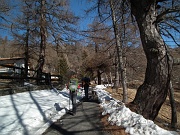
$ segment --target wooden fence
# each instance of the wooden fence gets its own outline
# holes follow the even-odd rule
[[[0,79],[7,79],[16,80],[22,85],[24,85],[24,81],[36,81],[37,85],[41,85],[43,84],[47,85],[51,85],[52,82],[55,81],[59,83],[60,84],[62,84],[63,80],[62,76],[58,75],[51,75],[50,73],[46,73],[42,72],[38,73],[36,70],[28,69],[28,75],[25,75],[25,68],[22,68],[14,66],[4,65],[0,65],[2,67],[4,67],[0,69]],[[8,70],[5,70],[6,69]]]

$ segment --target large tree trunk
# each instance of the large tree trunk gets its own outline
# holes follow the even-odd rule
[[[167,96],[168,91],[170,82],[170,78],[172,67],[172,60],[168,52],[165,44],[157,29],[157,25],[155,24],[156,18],[156,3],[157,2],[148,0],[149,1],[143,0],[131,0],[131,6],[132,12],[136,19],[140,32],[141,39],[143,47],[147,60],[147,65],[144,83],[138,88],[135,98],[133,102],[137,107],[138,113],[142,114],[145,118],[153,120],[155,119],[162,105],[165,101]]]

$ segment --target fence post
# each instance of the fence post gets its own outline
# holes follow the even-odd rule
[[[51,74],[49,73],[45,73],[45,81],[46,85],[50,85],[51,83]]]
[[[25,69],[21,68],[21,75],[19,81],[20,79],[20,86],[24,86],[24,70]]]
[[[37,85],[40,85],[41,80],[42,76],[42,72],[41,69],[38,69],[37,72]]]
[[[59,84],[62,84],[62,80],[63,80],[61,75],[59,75],[58,78],[59,80]]]

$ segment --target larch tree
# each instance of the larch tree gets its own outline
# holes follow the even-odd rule
[[[137,112],[145,117],[145,118],[153,120],[155,119],[162,105],[165,101],[170,87],[171,75],[173,60],[169,52],[167,44],[164,40],[164,36],[171,38],[178,46],[178,43],[174,35],[178,34],[180,33],[179,29],[180,19],[179,21],[180,5],[178,4],[178,0],[122,0],[122,4],[126,3],[126,8],[131,9],[132,17],[136,22],[139,29],[140,36],[143,48],[147,61],[147,65],[145,74],[145,78],[143,83],[138,89],[135,98],[132,103],[135,107]],[[106,0],[102,1],[97,1],[99,6],[104,2],[109,2],[112,0]],[[172,34],[175,32],[177,34]]]
[[[108,67],[112,66],[109,62],[110,58],[111,59],[108,55],[109,48],[108,50],[107,47],[108,49],[110,45],[109,45],[111,41],[111,32],[106,25],[105,25],[101,23],[96,19],[91,23],[93,24],[89,24],[88,37],[88,38],[90,41],[91,45],[95,46],[94,47],[94,55],[91,57],[94,57],[90,60],[91,66],[88,67],[91,71],[93,67],[93,71],[96,70],[96,72],[98,84],[101,84],[101,79],[102,81],[101,75],[107,70],[109,70]]]
[[[160,28],[160,23],[170,23],[170,18],[174,18],[174,22],[177,26],[179,23],[177,15],[180,10],[179,6],[177,5],[176,1],[170,1],[175,5],[169,6],[163,4],[167,4],[166,0],[159,1],[157,0],[152,1],[152,0],[145,1],[143,0],[130,0],[131,7],[131,11],[135,18],[139,28],[141,40],[146,57],[147,61],[147,65],[146,70],[144,83],[138,88],[135,98],[133,101],[133,103],[137,108],[138,113],[142,114],[145,118],[153,120],[155,119],[163,103],[165,102],[170,86],[171,75],[173,60],[169,53],[168,48],[163,39],[161,33]],[[163,8],[163,10],[159,11],[159,8]]]
[[[8,17],[7,19],[7,14],[8,16],[11,9],[12,9],[9,3],[9,1],[5,0],[1,0],[0,5],[0,20],[2,20],[8,22],[9,22]],[[0,30],[3,26],[3,23],[1,21],[0,26]]]
[[[123,48],[122,41],[119,34],[118,28],[117,17],[116,13],[117,11],[115,7],[116,3],[115,4],[114,0],[110,0],[109,3],[111,10],[111,14],[113,25],[114,32],[116,44],[117,55],[118,63],[118,67],[121,79],[121,82],[123,90],[123,101],[124,103],[128,102],[128,98],[126,97],[128,97],[127,86],[126,71],[124,64],[123,55]],[[122,15],[123,17],[123,14]]]
[[[77,22],[78,18],[74,16],[72,12],[70,12],[69,7],[69,1],[61,0],[34,0],[36,1],[30,0],[19,0],[19,6],[23,9],[20,11],[16,13],[18,13],[16,17],[17,18],[22,21],[16,22],[18,21],[14,22],[14,30],[18,26],[26,26],[26,31],[23,27],[18,27],[19,31],[19,38],[21,34],[21,37],[27,40],[27,38],[29,43],[34,49],[30,52],[34,52],[34,55],[32,55],[33,59],[36,59],[37,66],[35,67],[34,67],[38,74],[36,74],[40,76],[41,72],[43,71],[43,67],[46,62],[45,63],[46,47],[47,43],[51,42],[53,44],[58,46],[68,42],[72,40],[73,34],[74,31],[75,33],[75,29],[74,27]],[[25,21],[27,22],[22,24],[23,20],[27,20],[28,17],[30,18],[29,22]],[[58,48],[61,49],[61,47]]]
[[[128,102],[127,82],[126,67],[126,63],[125,47],[129,46],[128,44],[133,41],[129,37],[133,37],[131,36],[128,37],[128,32],[129,33],[130,33],[129,29],[127,27],[131,25],[132,25],[129,18],[130,18],[130,11],[126,2],[122,1],[110,0],[106,0],[102,1],[99,1],[97,2],[100,19],[107,22],[113,30],[114,34],[114,39],[116,47],[115,64],[116,71],[115,78],[115,83],[114,87],[115,87],[117,92],[119,84],[121,84],[123,91],[123,102]],[[131,31],[131,33],[135,33],[133,32]],[[126,40],[129,39],[129,41]]]

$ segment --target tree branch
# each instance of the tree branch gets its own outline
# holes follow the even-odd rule
[[[164,29],[163,30],[167,32],[168,36],[170,36],[175,44],[180,47],[180,44],[177,43],[174,37],[168,30]],[[164,36],[166,36],[165,34]]]
[[[174,9],[168,9],[163,12],[157,16],[156,22],[154,23],[158,23],[164,20],[165,19],[167,14],[171,13],[180,12],[180,9],[178,8]]]

